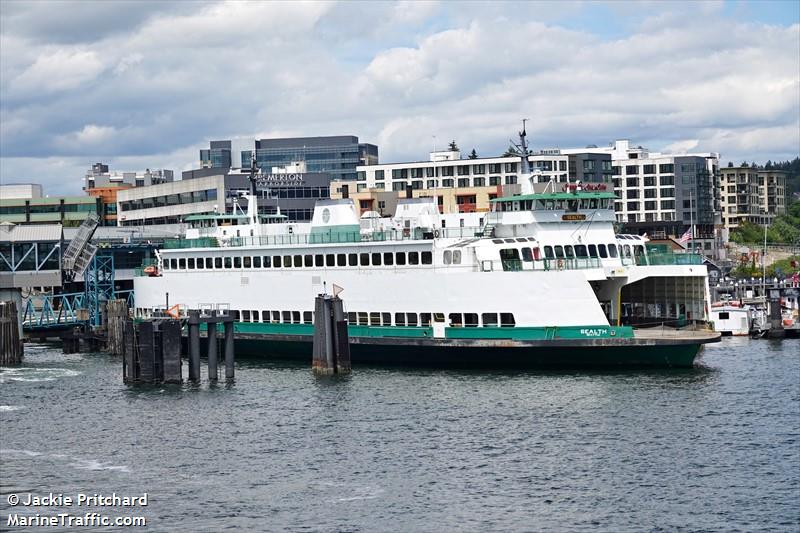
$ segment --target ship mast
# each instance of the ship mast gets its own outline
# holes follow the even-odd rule
[[[524,176],[530,174],[530,166],[528,158],[528,151],[526,127],[526,121],[529,119],[522,119],[523,125],[523,130],[519,133],[520,139],[521,161],[521,172]]]
[[[250,171],[248,176],[249,184],[249,194],[247,198],[248,204],[248,210],[247,214],[249,223],[257,225],[258,223],[257,185],[257,181],[256,177],[258,169],[256,165],[256,161],[255,150],[251,153],[251,160]]]
[[[521,132],[519,132],[520,142],[518,149],[520,150],[521,166],[520,170],[521,194],[530,194],[534,192],[532,181],[532,175],[528,154],[529,154],[527,141],[526,124],[527,119],[522,119],[523,124],[523,128]]]
[[[251,155],[251,162],[249,176],[250,195],[254,197],[256,196],[256,175],[257,171],[256,162],[255,151],[253,151]]]

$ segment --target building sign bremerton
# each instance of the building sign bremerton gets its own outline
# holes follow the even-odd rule
[[[299,173],[289,173],[285,174],[264,174],[260,175],[255,178],[257,188],[269,188],[270,186],[283,185],[302,185],[304,182],[303,174]]]

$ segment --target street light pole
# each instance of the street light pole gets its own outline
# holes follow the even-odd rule
[[[768,217],[766,211],[764,213],[765,216],[764,221],[764,244],[762,256],[762,293],[766,302],[765,274],[766,257],[767,249],[767,237],[768,221]]]

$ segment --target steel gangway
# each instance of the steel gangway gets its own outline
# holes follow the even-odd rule
[[[97,250],[96,246],[90,243],[93,235],[100,222],[100,217],[94,212],[88,214],[87,218],[81,224],[75,237],[70,241],[69,245],[63,255],[63,269],[65,278],[71,281],[75,278],[82,276]]]

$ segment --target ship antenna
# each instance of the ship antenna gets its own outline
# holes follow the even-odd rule
[[[530,166],[528,158],[528,147],[527,142],[526,123],[528,119],[522,119],[523,125],[523,130],[519,132],[520,140],[521,164],[521,173],[524,175],[530,174]]]

